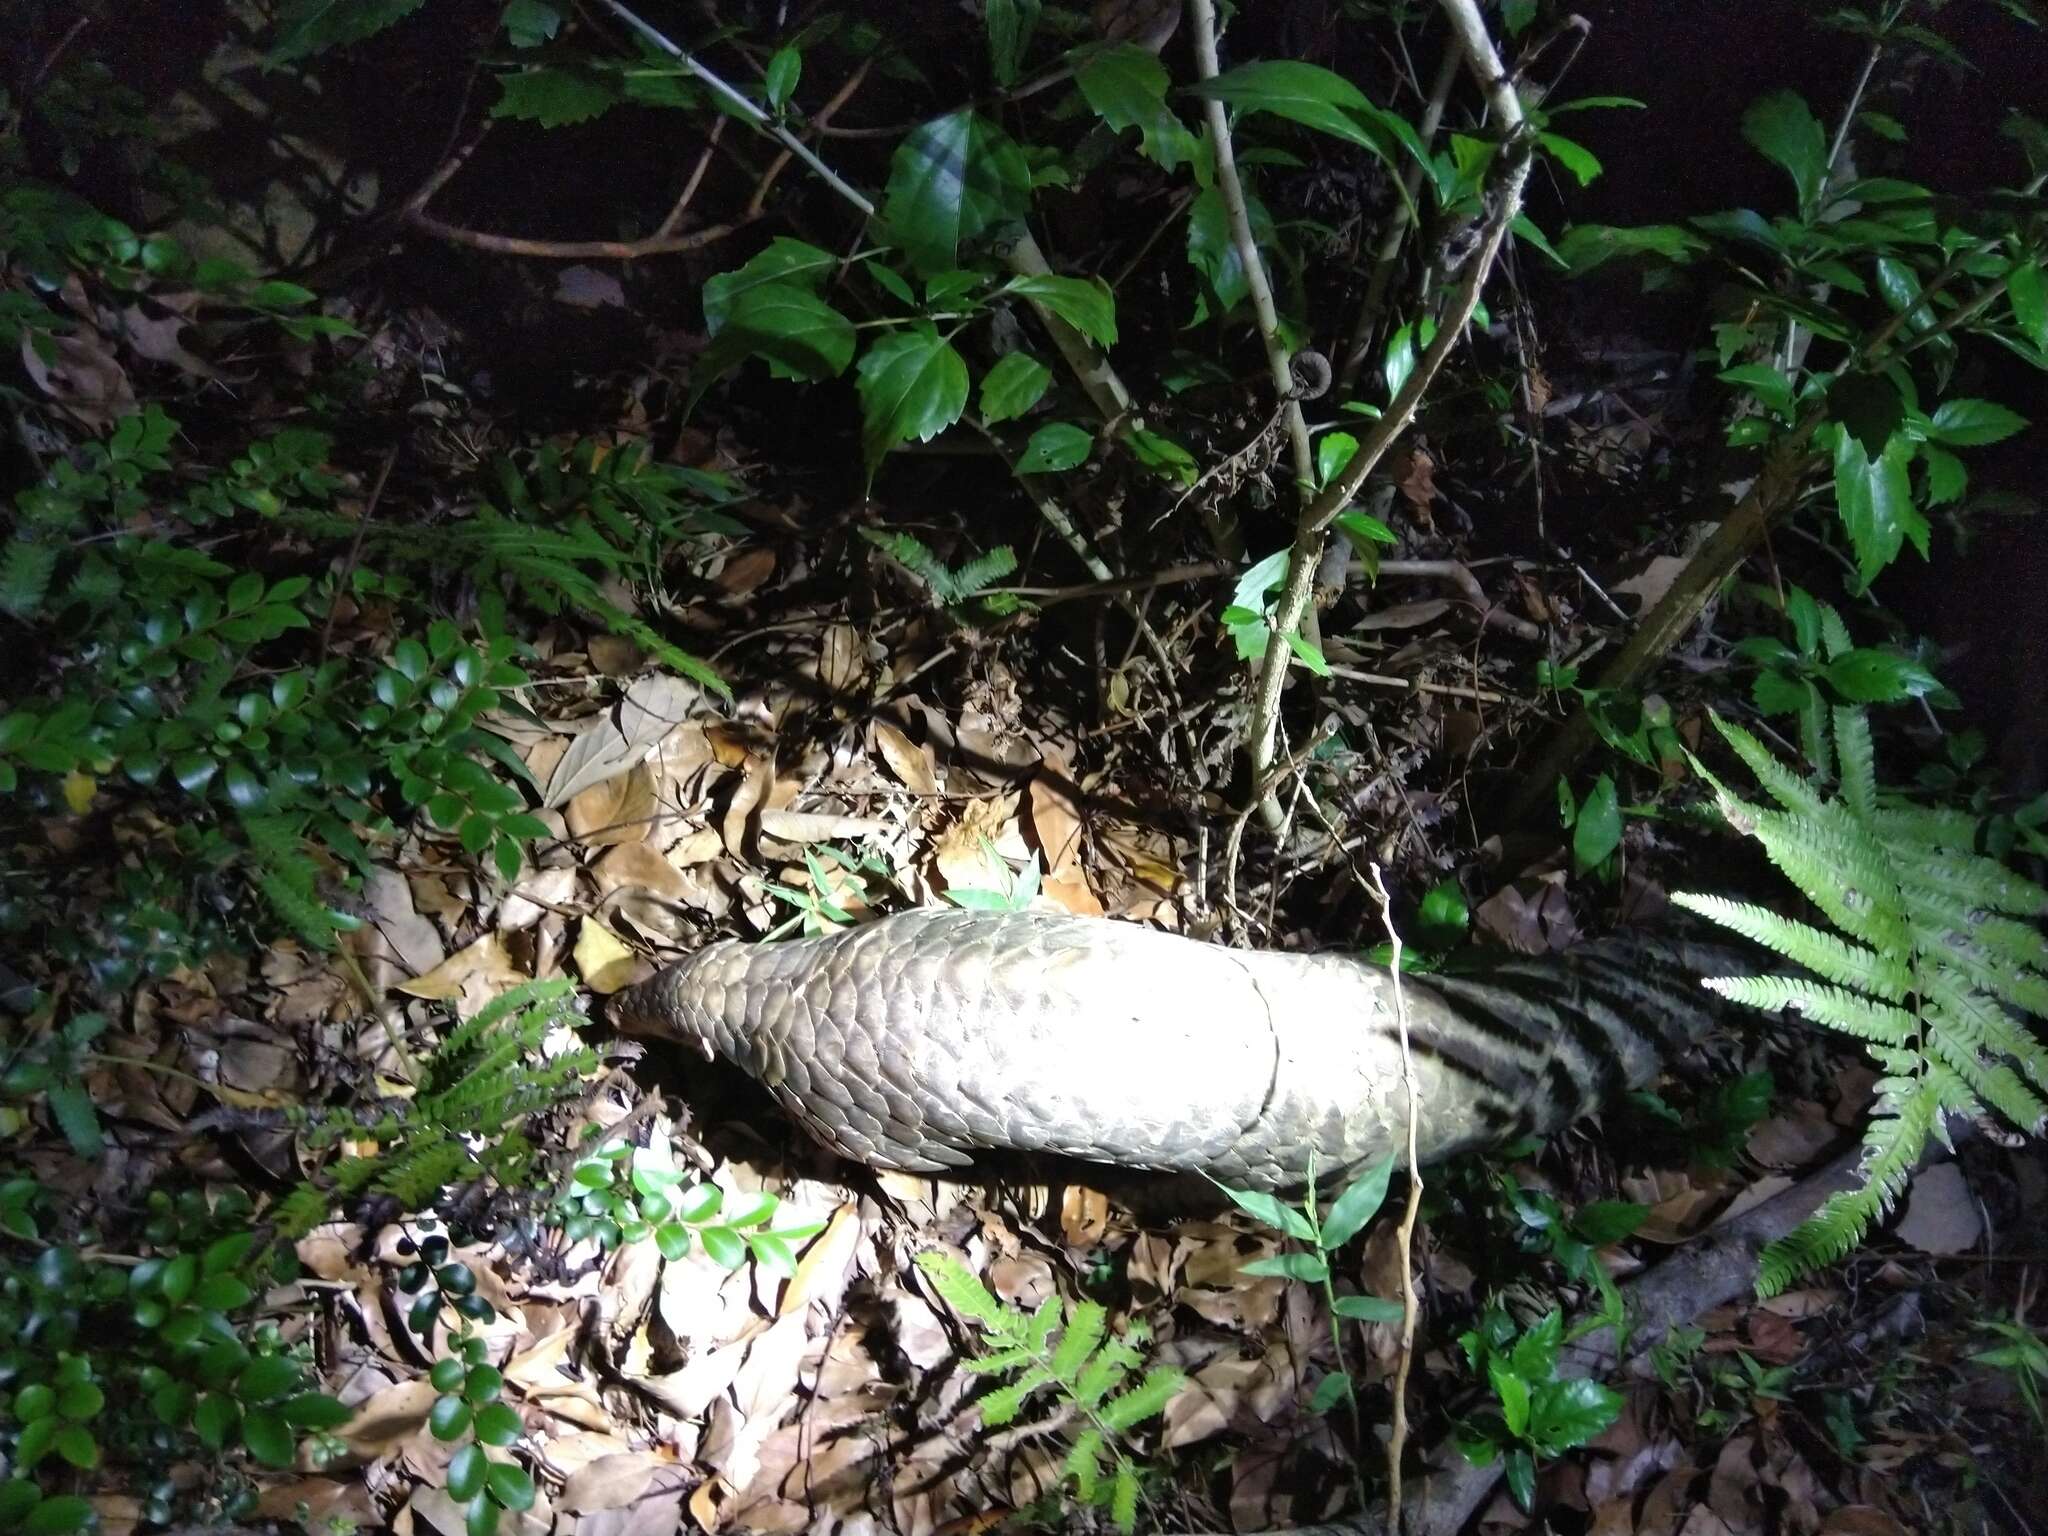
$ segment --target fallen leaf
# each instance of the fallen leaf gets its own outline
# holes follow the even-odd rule
[[[621,889],[641,889],[678,901],[685,891],[680,869],[647,842],[637,842],[612,847],[590,870],[602,896],[608,896]]]
[[[1919,1250],[1931,1254],[1953,1254],[1968,1251],[1978,1243],[1983,1231],[1982,1213],[1959,1166],[1944,1162],[1925,1169],[1915,1176],[1906,1203],[1906,1209],[1895,1230],[1899,1238]]]
[[[1031,827],[1043,858],[1046,875],[1055,877],[1075,866],[1079,860],[1084,822],[1076,790],[1067,768],[1051,759],[1033,775],[1029,785]]]
[[[653,774],[644,762],[623,773],[579,791],[569,800],[564,813],[571,834],[588,846],[605,846],[646,840],[656,817],[657,799]]]
[[[872,731],[876,747],[891,770],[908,789],[919,795],[933,796],[939,792],[935,769],[928,749],[917,745],[898,727],[885,720],[878,719],[873,722]]]
[[[640,960],[611,929],[597,919],[586,917],[581,921],[573,956],[578,972],[592,990],[602,995],[609,995],[630,984],[640,966]]]
[[[866,671],[866,655],[858,633],[850,624],[836,623],[828,626],[821,641],[818,668],[819,679],[825,688],[835,694],[851,692]]]
[[[741,553],[728,560],[714,581],[720,590],[730,597],[745,597],[755,591],[774,571],[777,561],[775,551],[767,548],[755,548]]]
[[[501,933],[491,932],[424,974],[399,984],[395,989],[410,996],[436,1001],[453,1001],[468,997],[474,984],[480,984],[491,998],[526,980],[517,968]]]

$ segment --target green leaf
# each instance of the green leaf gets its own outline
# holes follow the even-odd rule
[[[1249,1262],[1241,1266],[1240,1274],[1254,1277],[1281,1277],[1318,1284],[1329,1278],[1330,1271],[1328,1263],[1320,1254],[1293,1252],[1274,1255]]]
[[[1085,279],[1047,274],[1014,277],[1002,290],[1036,301],[1105,348],[1115,345],[1117,334],[1114,296],[1100,277]]]
[[[1896,387],[1886,379],[1863,373],[1847,373],[1837,377],[1829,384],[1826,397],[1830,414],[1862,447],[1872,459],[1881,454],[1905,418],[1905,405]]]
[[[258,1461],[268,1466],[281,1468],[292,1466],[296,1446],[295,1437],[280,1415],[271,1409],[255,1409],[245,1415],[242,1426],[243,1443]]]
[[[1926,434],[1933,440],[1953,446],[1979,446],[1999,442],[2023,429],[2027,424],[2026,418],[1995,402],[1979,399],[1952,399],[1943,402],[1933,414]]]
[[[1022,220],[1029,208],[1030,170],[1022,151],[996,125],[965,108],[936,119],[915,130],[895,152],[880,214],[880,223],[922,276],[955,268],[959,243]]]
[[[1582,1239],[1596,1246],[1603,1246],[1620,1241],[1636,1231],[1648,1214],[1647,1207],[1628,1201],[1598,1201],[1582,1207],[1573,1218],[1572,1229]]]
[[[1603,168],[1599,159],[1583,146],[1571,140],[1550,132],[1539,132],[1537,142],[1574,176],[1582,187],[1587,185],[1601,174]]]
[[[364,40],[420,8],[425,0],[295,0],[282,11],[276,26],[276,39],[266,61],[273,66]]]
[[[2014,320],[2023,337],[2036,349],[2048,352],[2048,282],[2041,257],[2036,257],[2029,261],[2016,265],[2007,277],[2007,296],[2011,305]]]
[[[1321,1379],[1312,1393],[1307,1409],[1311,1415],[1325,1414],[1338,1404],[1351,1396],[1352,1390],[1350,1379],[1343,1371],[1332,1371]]]
[[[103,1150],[104,1144],[95,1108],[82,1083],[72,1079],[52,1083],[46,1091],[45,1098],[52,1116],[74,1152],[81,1158],[97,1159]]]
[[[1017,473],[1024,474],[1062,472],[1076,467],[1086,461],[1094,442],[1092,435],[1080,427],[1064,422],[1052,422],[1035,431],[1017,462]]]
[[[1332,431],[1321,435],[1316,444],[1315,461],[1318,486],[1327,485],[1340,474],[1356,454],[1359,444],[1355,435],[1341,431]]]
[[[1888,651],[1857,647],[1834,659],[1825,669],[1826,680],[1844,697],[1858,703],[1889,703],[1934,693],[1941,686],[1936,676],[1918,663]]]
[[[428,1421],[429,1428],[435,1438],[445,1442],[457,1440],[470,1428],[472,1417],[471,1407],[459,1397],[452,1395],[441,1395],[431,1406]]]
[[[549,130],[586,121],[602,115],[618,99],[607,83],[593,76],[563,68],[541,67],[499,76],[500,97],[490,110],[490,117],[532,121]]]
[[[783,376],[816,380],[838,376],[852,360],[857,338],[851,321],[806,289],[790,283],[767,282],[734,291],[726,301],[723,325],[692,367],[692,404],[722,373],[748,356],[764,356]]]
[[[508,0],[499,22],[513,47],[525,49],[540,46],[556,37],[561,21],[560,12],[545,0]]]
[[[717,274],[706,281],[701,295],[707,333],[715,337],[725,326],[735,299],[747,290],[767,284],[776,283],[816,292],[828,275],[840,265],[839,257],[806,242],[779,235],[764,249],[735,271]]]
[[[1929,506],[1945,505],[1959,500],[1968,485],[1968,471],[1962,460],[1945,449],[1925,443],[1919,452],[1926,471],[1926,499]]]
[[[968,372],[964,360],[927,320],[878,340],[859,360],[857,390],[863,406],[863,456],[869,479],[888,450],[908,440],[927,441],[959,419],[968,398]]]
[[[1750,363],[1725,369],[1718,376],[1722,381],[1747,389],[1768,409],[1781,417],[1789,418],[1793,412],[1794,396],[1790,380],[1778,369],[1768,364]]]
[[[1584,224],[1568,227],[1555,241],[1556,254],[1577,275],[1583,275],[1610,260],[1649,255],[1676,264],[1688,263],[1710,248],[1707,242],[1682,226],[1669,224],[1631,227]]]
[[[510,1444],[520,1436],[523,1426],[518,1413],[509,1405],[500,1401],[491,1403],[477,1410],[474,1417],[474,1431],[476,1439],[486,1445],[502,1447]]]
[[[1611,777],[1603,773],[1588,792],[1579,809],[1573,832],[1574,863],[1581,871],[1593,869],[1606,859],[1619,845],[1622,833],[1622,819],[1615,786]]]
[[[1852,434],[1835,426],[1834,470],[1837,507],[1857,558],[1859,574],[1868,583],[1896,557],[1909,533],[1923,550],[1929,531],[1926,521],[1912,502],[1908,465],[1913,446],[1902,434],[1891,439],[1877,458],[1868,456]]]
[[[1130,43],[1120,43],[1088,53],[1075,66],[1075,82],[1087,104],[1113,132],[1135,127],[1140,131],[1140,153],[1171,173],[1180,164],[1198,160],[1198,141],[1168,106],[1165,96],[1171,81],[1168,71],[1156,54]]]
[[[1318,65],[1292,60],[1262,60],[1244,64],[1193,88],[1197,94],[1223,101],[1246,113],[1269,112],[1359,146],[1392,165],[1404,144],[1427,169],[1430,160],[1412,129],[1396,115],[1374,105],[1348,80]]]
[[[783,47],[771,57],[764,73],[764,91],[770,107],[778,113],[784,109],[791,98],[801,76],[802,55],[794,47]]]
[[[1390,1153],[1386,1158],[1358,1172],[1332,1205],[1321,1229],[1320,1246],[1326,1251],[1334,1251],[1348,1243],[1379,1210],[1384,1202],[1394,1164],[1394,1158]]]
[[[1518,1440],[1523,1437],[1529,1425],[1530,1397],[1529,1383],[1516,1373],[1507,1361],[1496,1356],[1487,1361],[1489,1379],[1498,1402],[1509,1434]]]
[[[1186,247],[1189,262],[1206,278],[1221,310],[1228,314],[1249,294],[1249,281],[1220,190],[1212,185],[1199,191],[1190,209]],[[1274,247],[1278,238],[1270,212],[1256,195],[1246,190],[1246,206],[1255,246],[1263,251]]]
[[[1219,1187],[1231,1201],[1266,1225],[1303,1241],[1313,1241],[1315,1230],[1303,1212],[1265,1192],[1234,1189],[1219,1183]]]
[[[1374,1296],[1338,1296],[1333,1309],[1337,1316],[1352,1320],[1381,1324],[1397,1324],[1403,1321],[1406,1312],[1402,1303]]]
[[[1514,1373],[1529,1381],[1547,1381],[1554,1374],[1563,1336],[1562,1311],[1554,1308],[1517,1338],[1509,1353],[1508,1362]]]
[[[1619,1415],[1624,1402],[1620,1395],[1591,1379],[1543,1382],[1534,1396],[1527,1437],[1546,1453],[1554,1455],[1586,1443],[1607,1429]]]
[[[43,1499],[34,1505],[20,1525],[21,1536],[64,1536],[83,1530],[94,1519],[95,1511],[88,1499],[75,1495],[60,1495]]]
[[[1757,100],[1745,112],[1742,121],[1743,136],[1760,152],[1786,170],[1794,180],[1801,216],[1809,216],[1816,210],[1826,174],[1827,150],[1825,132],[1802,97],[1788,89]]]
[[[491,1464],[481,1445],[471,1442],[460,1447],[449,1461],[445,1475],[445,1490],[449,1497],[460,1503],[467,1503],[483,1490]]]
[[[1023,416],[1037,404],[1050,384],[1051,372],[1028,353],[1012,352],[1003,356],[983,378],[979,391],[979,407],[985,424],[989,425]]]
[[[506,1463],[491,1463],[486,1476],[486,1483],[492,1497],[506,1510],[517,1513],[531,1509],[536,1501],[536,1488],[529,1474],[518,1466]]]
[[[1178,443],[1146,428],[1133,428],[1125,435],[1124,442],[1139,462],[1186,486],[1192,486],[1198,478],[1196,464],[1191,454]]]
[[[1008,89],[1016,81],[1042,9],[1042,0],[986,0],[983,10],[992,73],[998,86]]]

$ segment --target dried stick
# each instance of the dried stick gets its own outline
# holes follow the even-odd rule
[[[1518,209],[1529,172],[1528,146],[1523,140],[1524,117],[1512,83],[1505,75],[1475,0],[1441,0],[1457,40],[1503,132],[1499,179],[1481,241],[1449,303],[1437,336],[1340,476],[1307,507],[1298,522],[1287,579],[1272,624],[1278,635],[1296,632],[1307,609],[1329,526],[1354,498],[1373,469],[1410,422],[1470,320]],[[1282,644],[1269,646],[1259,678],[1248,730],[1254,774],[1262,781],[1275,755],[1281,696],[1285,686],[1291,649]],[[1258,801],[1260,816],[1268,827],[1278,827],[1283,816],[1269,790]]]

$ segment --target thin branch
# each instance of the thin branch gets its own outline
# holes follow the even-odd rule
[[[1441,0],[1458,42],[1504,136],[1499,159],[1499,180],[1477,252],[1467,262],[1464,277],[1449,303],[1437,335],[1345,469],[1303,513],[1297,527],[1288,576],[1272,622],[1277,636],[1296,633],[1308,606],[1328,527],[1351,503],[1374,468],[1412,420],[1424,396],[1465,332],[1519,207],[1530,169],[1529,149],[1522,136],[1524,117],[1512,83],[1504,72],[1475,0]],[[1291,649],[1283,643],[1269,646],[1258,680],[1248,731],[1254,774],[1262,780],[1275,755],[1281,696],[1285,686]],[[1268,791],[1260,802],[1260,816],[1270,828],[1279,825],[1280,809]]]
[[[495,234],[451,224],[423,212],[414,212],[406,218],[409,226],[441,240],[497,254],[546,259],[609,259],[628,260],[695,250],[714,243],[744,228],[748,220],[709,226],[684,235],[655,236],[635,241],[583,240],[547,240]]]
[[[1391,213],[1381,241],[1339,373],[1340,387],[1349,389],[1368,354],[1403,242],[1412,224],[1411,211],[1420,192],[1423,166],[1411,158],[1402,178],[1403,196]],[[1456,42],[1446,44],[1416,133],[1426,148],[1434,141],[1462,60]]]
[[[863,84],[874,62],[872,53],[862,61],[835,94],[809,119],[808,126],[813,133],[821,133],[832,117],[847,103]],[[769,166],[762,176],[748,205],[748,216],[758,215],[763,209],[767,195],[778,178],[794,157],[793,152],[785,149]],[[721,117],[720,126],[727,120]]]
[[[658,49],[673,58],[730,107],[733,112],[783,144],[786,149],[817,173],[832,189],[866,216],[873,216],[876,210],[873,201],[839,176],[807,144],[692,55],[617,0],[599,0],[609,10]]]
[[[1226,104],[1212,95],[1203,104],[1215,161],[1216,184],[1222,199],[1240,261],[1291,448],[1296,482],[1305,498],[1314,492],[1313,448],[1292,375],[1290,350],[1281,335],[1273,294],[1251,226],[1243,187],[1237,170]],[[1189,0],[1198,77],[1207,82],[1220,74],[1214,0]]]

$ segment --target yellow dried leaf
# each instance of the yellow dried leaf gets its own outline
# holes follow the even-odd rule
[[[66,774],[62,781],[62,792],[65,803],[74,815],[83,815],[88,812],[96,796],[97,780],[91,776],[75,770]]]
[[[877,719],[872,728],[876,746],[892,771],[905,786],[920,795],[935,795],[939,792],[935,770],[927,749],[918,746],[899,728],[887,721]]]
[[[436,1001],[451,1001],[461,997],[472,980],[483,982],[493,993],[508,990],[525,978],[519,973],[501,935],[493,931],[424,974],[399,984],[396,989],[410,996]]]
[[[637,966],[635,955],[611,929],[595,918],[586,918],[581,921],[573,956],[578,970],[591,990],[605,995],[616,992],[629,983]]]

